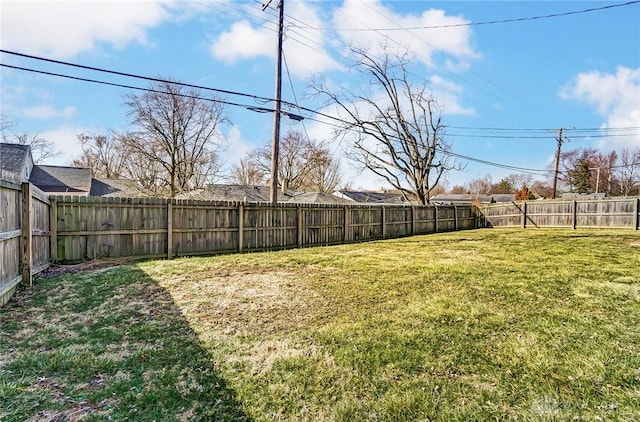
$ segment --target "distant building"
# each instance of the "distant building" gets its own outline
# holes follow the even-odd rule
[[[26,145],[5,143],[0,143],[0,179],[19,184],[28,181],[34,165],[30,147]]]
[[[211,201],[254,202],[270,202],[270,187],[259,185],[240,185],[212,184],[196,190],[177,195],[175,199],[189,199]],[[284,193],[279,190],[277,192],[277,202],[302,203],[348,203],[350,202],[334,195],[322,192],[301,192],[290,189],[286,189]]]
[[[417,205],[417,201],[409,201],[404,197],[402,193],[395,191],[359,191],[343,190],[338,192],[339,196],[344,199],[359,203],[382,204],[393,204],[398,205],[416,203]]]
[[[92,169],[75,167],[40,165],[34,164],[30,147],[26,145],[6,143],[0,143],[0,179],[17,184],[29,182],[44,192],[51,195],[96,196],[113,196],[130,197],[149,196],[139,190],[132,181],[114,179],[92,178]]]
[[[44,192],[54,195],[88,196],[91,189],[92,179],[92,170],[89,168],[63,167],[59,166],[45,166],[35,165],[31,173],[29,180],[30,182]]]
[[[449,205],[466,205],[473,204],[475,205],[493,203],[511,202],[514,201],[515,196],[512,192],[511,194],[439,194],[432,197],[431,202],[436,204]]]

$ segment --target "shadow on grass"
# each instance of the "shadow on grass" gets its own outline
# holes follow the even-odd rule
[[[21,290],[0,312],[0,421],[40,420],[162,420],[244,421],[251,420],[243,411],[234,391],[225,383],[196,334],[181,315],[180,310],[166,291],[135,266],[124,266],[104,270],[64,275],[40,280],[34,290]]]

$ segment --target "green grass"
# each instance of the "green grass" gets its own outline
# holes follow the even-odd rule
[[[34,290],[22,290],[0,312],[0,419],[8,421],[37,420],[171,420],[446,421],[501,420],[548,421],[599,420],[640,421],[640,232],[616,230],[527,230],[478,230],[324,248],[148,262],[39,280]]]

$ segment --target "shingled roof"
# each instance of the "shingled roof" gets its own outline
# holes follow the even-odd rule
[[[64,167],[58,166],[39,166],[33,168],[29,181],[45,192],[50,193],[83,195],[87,195],[91,189],[92,171],[90,168]]]
[[[0,143],[0,170],[2,168],[3,176],[9,178],[18,183],[27,180],[33,164],[30,147],[26,145],[6,143]],[[23,170],[27,172],[27,174],[23,174]]]
[[[191,199],[211,201],[227,201],[250,202],[270,202],[270,186],[257,185],[253,186],[237,185],[211,184],[201,189],[199,189],[176,196],[179,199]],[[278,194],[278,202],[301,203],[343,203],[350,202],[343,199],[327,193],[321,192],[300,192],[290,189],[283,194],[279,189]]]
[[[89,196],[116,197],[148,197],[153,195],[149,192],[146,192],[138,187],[133,181],[122,179],[94,178],[93,177]]]
[[[359,191],[352,191],[344,190],[339,192],[350,200],[360,203],[394,204],[408,204],[402,193],[396,192]]]

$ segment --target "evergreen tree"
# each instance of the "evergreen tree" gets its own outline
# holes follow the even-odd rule
[[[583,194],[590,193],[592,192],[591,185],[591,173],[590,169],[591,165],[588,155],[583,153],[573,169],[569,171],[570,181],[570,187],[572,192]]]

